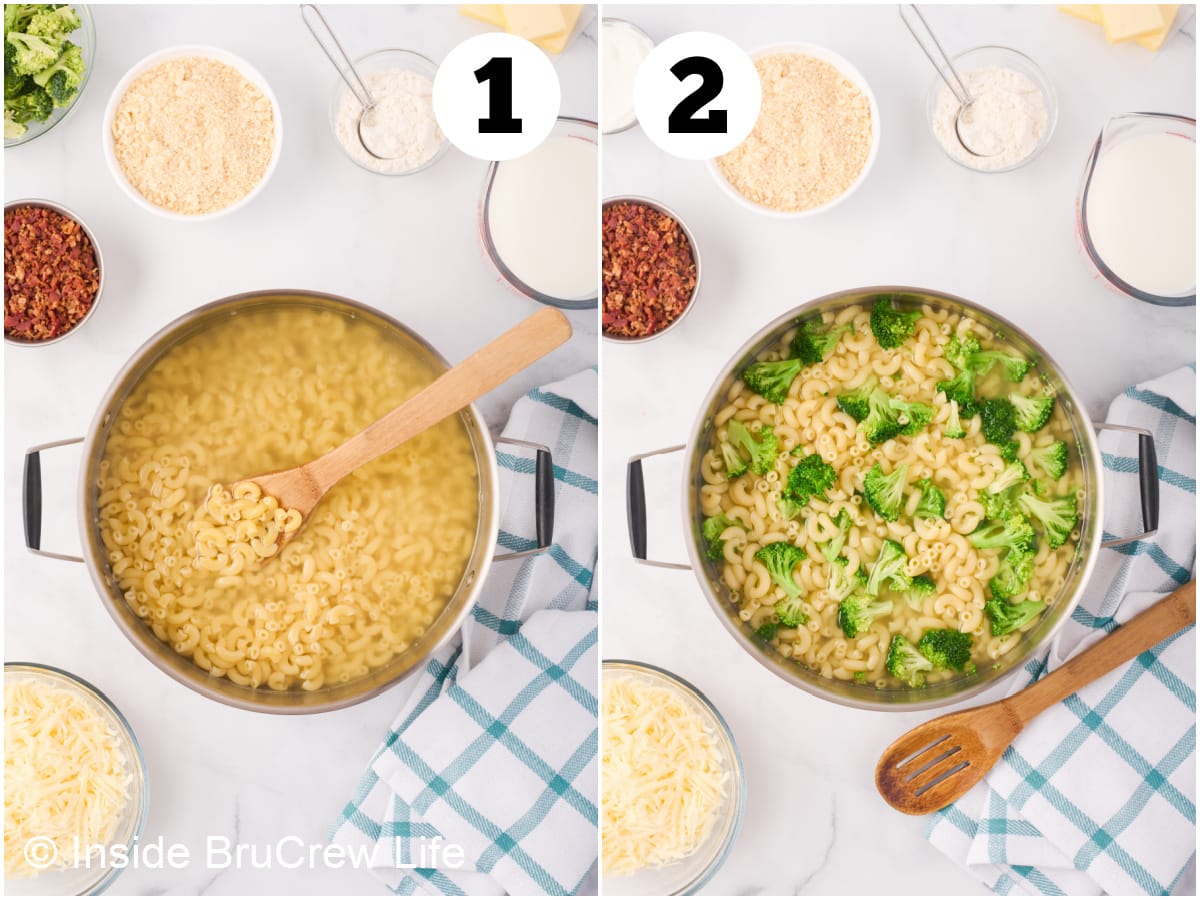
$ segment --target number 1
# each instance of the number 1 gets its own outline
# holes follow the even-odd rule
[[[484,134],[520,134],[522,129],[522,119],[513,117],[513,61],[511,57],[495,57],[473,72],[478,83],[488,82],[489,90],[488,106],[489,112],[486,117],[479,119],[479,133]]]

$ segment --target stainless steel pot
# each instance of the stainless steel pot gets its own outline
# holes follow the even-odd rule
[[[426,357],[435,368],[446,369],[450,364],[425,340],[401,323],[370,307],[333,295],[297,290],[249,292],[210,303],[182,316],[151,337],[122,368],[105,395],[86,436],[43,444],[26,451],[23,498],[26,547],[33,553],[50,558],[85,563],[104,604],[123,633],[155,666],[202,695],[239,708],[268,713],[316,713],[351,705],[374,696],[417,669],[457,631],[475,603],[492,562],[544,552],[552,543],[554,507],[553,461],[548,447],[504,438],[497,439],[536,453],[535,507],[537,546],[520,552],[495,555],[498,526],[498,468],[490,432],[473,404],[459,414],[472,442],[479,473],[479,513],[475,545],[458,588],[441,615],[414,645],[383,667],[359,679],[313,691],[280,691],[240,686],[223,677],[214,677],[161,641],[127,604],[113,578],[100,537],[97,502],[98,465],[117,411],[136,384],[163,354],[186,338],[218,322],[258,309],[291,306],[332,311],[369,322],[402,338],[414,353]],[[43,450],[83,442],[78,495],[78,518],[83,558],[41,549],[42,513],[40,455]]]
[[[627,510],[631,549],[635,560],[650,566],[694,571],[714,612],[742,647],[777,676],[817,696],[846,706],[879,710],[909,710],[944,706],[978,693],[1018,669],[1049,641],[1075,608],[1102,546],[1114,546],[1152,537],[1158,528],[1157,460],[1152,433],[1144,429],[1106,423],[1092,425],[1074,389],[1043,348],[1020,328],[990,311],[961,298],[936,291],[884,285],[833,293],[801,306],[776,319],[748,340],[717,377],[698,414],[689,443],[638,454],[629,459],[627,470]],[[1080,541],[1061,590],[1039,622],[1001,662],[1000,668],[982,667],[977,673],[920,689],[898,688],[878,691],[875,687],[825,678],[788,660],[757,638],[747,624],[742,622],[721,578],[720,563],[707,560],[699,531],[703,518],[699,506],[701,460],[713,426],[714,417],[744,366],[769,346],[775,345],[799,317],[837,311],[867,301],[877,294],[902,294],[934,307],[965,314],[995,330],[1037,363],[1040,373],[1055,392],[1072,428],[1082,464],[1084,496],[1081,512]],[[1143,533],[1131,537],[1102,540],[1104,489],[1095,429],[1114,429],[1138,434]],[[690,562],[686,564],[648,560],[643,459],[682,451],[685,455],[683,474],[683,520]]]

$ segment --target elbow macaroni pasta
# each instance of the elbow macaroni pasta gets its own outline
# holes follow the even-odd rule
[[[480,505],[478,471],[470,435],[459,417],[449,418],[342,480],[320,502],[301,531],[271,560],[273,542],[301,525],[298,512],[285,510],[250,483],[219,487],[242,475],[291,467],[325,453],[431,382],[438,371],[408,340],[361,319],[299,305],[244,313],[183,339],[152,364],[121,404],[103,448],[97,485],[100,535],[113,577],[129,605],[160,639],[213,675],[255,688],[313,690],[362,677],[407,650],[441,614],[462,581],[476,539]]]
[[[734,381],[713,420],[710,443],[701,460],[700,511],[705,518],[722,514],[738,522],[724,531],[724,560],[716,564],[740,619],[754,629],[773,618],[774,605],[786,596],[754,555],[765,544],[786,539],[807,553],[793,574],[804,595],[808,621],[794,629],[779,628],[771,643],[781,655],[830,679],[860,679],[881,689],[898,685],[884,667],[890,637],[898,632],[916,643],[928,628],[950,628],[973,634],[973,658],[979,667],[994,665],[1020,641],[1021,633],[993,636],[984,609],[988,582],[998,569],[1001,550],[974,548],[965,537],[983,521],[984,509],[977,496],[1006,466],[998,449],[981,436],[979,416],[963,420],[965,439],[944,437],[948,406],[935,400],[937,382],[952,378],[955,371],[941,354],[952,334],[970,331],[986,346],[1005,346],[987,327],[966,317],[924,306],[912,337],[898,350],[882,350],[871,333],[868,308],[855,306],[837,312],[836,324],[855,324],[821,363],[804,367],[791,385],[786,401],[778,407],[753,392],[740,380]],[[853,520],[843,552],[851,570],[872,565],[885,538],[901,542],[909,559],[906,575],[930,574],[938,588],[921,609],[913,609],[898,595],[892,614],[875,620],[866,632],[846,640],[837,622],[838,604],[826,591],[830,568],[818,546],[838,530],[832,521],[845,508]],[[933,404],[938,413],[924,432],[871,446],[859,433],[856,421],[837,407],[837,395],[859,386],[874,372],[889,394]],[[766,478],[749,473],[727,482],[719,447],[733,418],[749,426],[772,425],[779,444],[775,469]],[[787,521],[776,504],[797,450],[818,454],[837,471],[838,480],[822,499],[810,499],[798,519]],[[889,473],[901,464],[908,465],[906,508],[898,521],[888,522],[876,515],[860,496],[865,475],[879,461]],[[1058,496],[1077,491],[1081,483],[1071,426],[1057,402],[1050,423],[1035,434],[1016,433],[1022,458],[1031,448],[1062,439],[1072,448],[1071,465],[1053,489]],[[1076,550],[1077,533],[1056,551],[1041,545],[1028,598],[1053,601],[1062,585]],[[914,482],[929,477],[946,496],[945,519],[912,519]],[[1031,369],[1020,386],[1004,381],[997,368],[979,380],[980,394],[1016,391],[1035,394],[1046,387],[1036,369]],[[784,359],[795,331],[789,331],[761,360]],[[928,675],[929,684],[957,675],[944,670]]]

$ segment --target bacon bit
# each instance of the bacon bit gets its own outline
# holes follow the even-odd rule
[[[21,206],[4,211],[4,332],[6,336],[32,342],[52,339],[66,333],[86,316],[96,298],[100,283],[100,274],[93,246],[78,222],[53,210],[32,206]]]
[[[673,323],[686,309],[697,283],[697,271],[692,248],[679,222],[669,215],[642,203],[628,202],[607,206],[603,211],[602,268],[603,303],[602,326],[606,334],[625,337],[643,337],[655,334]]]

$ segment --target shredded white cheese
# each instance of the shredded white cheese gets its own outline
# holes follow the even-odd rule
[[[602,753],[602,847],[604,871],[619,874],[671,864],[691,855],[706,840],[715,824],[716,814],[726,798],[729,775],[723,765],[723,756],[716,739],[692,703],[671,688],[653,685],[636,676],[606,677],[603,692]]]
[[[10,675],[5,680],[4,840],[6,877],[28,878],[43,870],[30,865],[24,850],[33,837],[42,842],[38,859],[50,859],[49,842],[57,849],[54,865],[42,868],[63,868],[75,864],[76,846],[82,848],[110,843],[129,799],[130,776],[117,733],[94,704],[74,691],[33,678]]]

